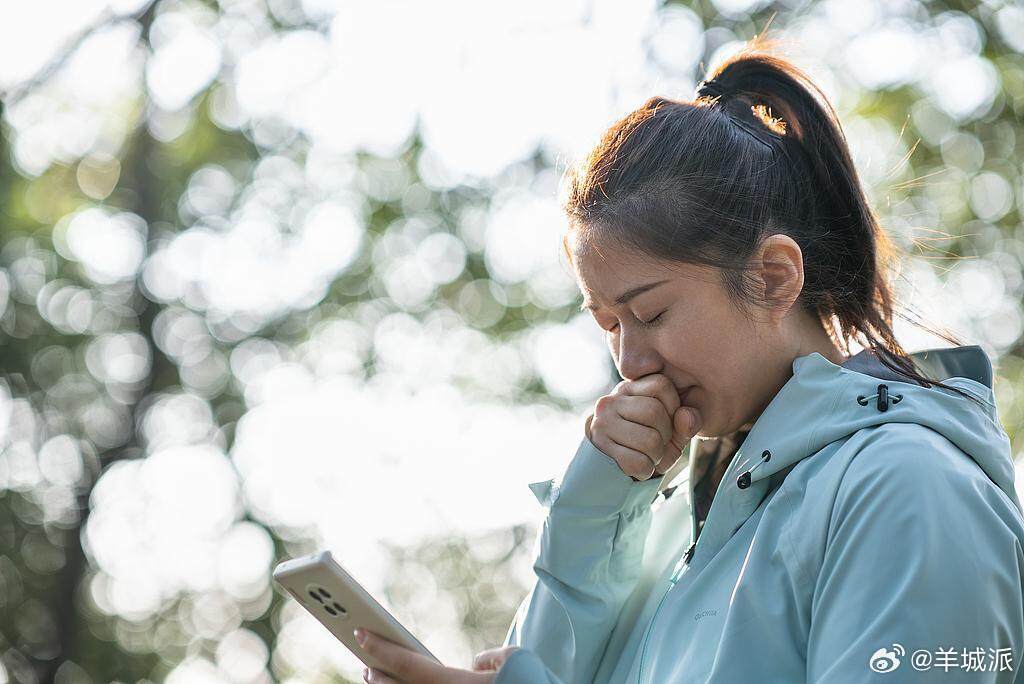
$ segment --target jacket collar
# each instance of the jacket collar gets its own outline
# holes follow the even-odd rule
[[[963,390],[979,399],[982,407],[948,390],[922,386],[891,372],[875,359],[870,365],[864,360],[853,363],[860,353],[842,366],[836,365],[817,352],[793,360],[793,375],[754,423],[731,469],[738,475],[759,461],[764,450],[771,451],[772,457],[751,473],[752,482],[760,481],[832,443],[864,428],[891,422],[915,422],[939,432],[976,460],[989,477],[1008,494],[1015,496],[1014,471],[1009,439],[998,420],[992,387],[964,376],[934,378]],[[950,349],[950,356],[966,349],[979,368],[992,368],[982,348],[975,346]],[[883,409],[878,404],[877,393],[883,384],[890,399]],[[948,351],[940,349],[911,354],[911,358],[927,356],[944,356]],[[889,376],[883,383],[878,380],[883,372]],[[862,397],[870,398],[863,406],[857,399]],[[874,370],[871,376],[856,369]]]
[[[1014,470],[1009,439],[998,420],[991,382],[991,363],[981,348],[976,345],[944,349],[924,350],[910,355],[927,376],[958,388],[981,400],[980,406],[946,389],[922,386],[889,370],[867,349],[838,366],[817,352],[795,358],[792,364],[793,375],[778,392],[752,426],[721,481],[701,533],[699,557],[706,563],[751,514],[774,485],[797,463],[835,441],[843,439],[862,429],[890,422],[914,422],[936,430],[977,461],[988,477],[1020,507],[1014,484]],[[702,453],[696,436],[690,443],[690,454]],[[881,391],[889,396],[883,404],[879,403]],[[740,477],[746,473],[747,484],[741,487]]]

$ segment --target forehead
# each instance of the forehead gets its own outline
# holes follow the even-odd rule
[[[576,247],[572,253],[577,280],[584,299],[584,308],[607,307],[616,306],[616,299],[642,286],[663,281],[669,281],[664,287],[700,279],[703,269],[696,265],[655,258],[630,248],[605,241],[601,243],[590,243]]]

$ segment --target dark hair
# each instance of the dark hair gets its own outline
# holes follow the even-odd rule
[[[756,299],[747,276],[750,261],[764,237],[783,232],[798,244],[803,253],[804,283],[798,302],[801,308],[819,320],[832,340],[849,356],[851,339],[857,339],[889,369],[924,386],[939,386],[974,400],[970,394],[925,376],[893,336],[892,321],[894,296],[886,278],[899,250],[885,235],[865,196],[835,111],[821,91],[801,69],[764,49],[766,42],[758,36],[721,65],[702,84],[694,101],[653,97],[607,129],[594,149],[579,163],[568,168],[562,180],[562,208],[568,217],[568,231],[578,231],[581,250],[597,235],[656,258],[716,267],[730,296],[744,313]],[[901,314],[902,318],[958,346],[964,343],[947,331],[939,332]],[[561,242],[571,265],[574,260],[567,233]]]

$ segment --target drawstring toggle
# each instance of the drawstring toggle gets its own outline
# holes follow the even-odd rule
[[[899,394],[889,395],[887,385],[879,383],[876,394],[868,396],[860,395],[857,397],[857,401],[861,406],[866,405],[870,399],[877,397],[876,407],[878,411],[883,412],[887,411],[890,403],[895,404],[902,400],[903,396]]]
[[[771,452],[765,448],[761,456],[761,461],[740,475],[737,480],[737,487],[741,489],[745,489],[749,487],[751,483],[751,477],[753,470],[770,460],[771,456]]]

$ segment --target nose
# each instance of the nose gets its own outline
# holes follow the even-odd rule
[[[649,374],[660,372],[662,367],[660,355],[643,339],[643,333],[620,333],[619,340],[619,349],[616,358],[616,366],[620,376],[624,379],[632,381]]]

